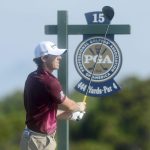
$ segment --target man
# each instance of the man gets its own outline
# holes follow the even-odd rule
[[[56,144],[54,137],[56,132],[57,124],[56,118],[64,119],[68,119],[72,120],[81,119],[84,113],[86,105],[84,102],[76,102],[67,97],[63,92],[62,88],[58,80],[52,73],[54,70],[59,69],[59,64],[61,60],[61,56],[67,49],[60,49],[53,43],[49,41],[44,41],[38,44],[35,50],[35,55],[34,62],[38,65],[37,70],[29,74],[25,83],[24,92],[24,104],[26,112],[26,127],[23,133],[20,145],[21,150],[55,150]]]

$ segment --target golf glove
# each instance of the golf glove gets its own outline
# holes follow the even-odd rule
[[[78,111],[77,112],[73,112],[70,118],[70,120],[76,121],[80,121],[83,117],[85,113],[86,112],[82,112]]]

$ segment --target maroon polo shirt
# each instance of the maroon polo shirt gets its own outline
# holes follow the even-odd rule
[[[50,73],[49,73],[45,70],[38,68],[37,70],[29,74],[25,83],[24,94],[24,104],[26,112],[26,124],[28,128],[36,132],[39,132],[48,134],[53,133],[56,129],[56,116],[58,105],[59,104],[60,104],[64,101],[65,97],[63,93],[62,88],[57,78]]]

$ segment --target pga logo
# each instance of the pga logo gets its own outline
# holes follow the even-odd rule
[[[95,56],[89,55],[84,55],[85,60],[84,63],[87,64],[91,63],[92,62],[99,64],[101,63],[104,64],[108,63],[112,63],[112,62],[109,56],[108,55],[104,57],[102,56],[104,55],[98,55],[100,56],[96,55]],[[98,58],[97,59],[97,57],[98,57]]]
[[[116,76],[120,69],[122,64],[122,55],[120,49],[116,43],[107,38],[104,39],[104,37],[96,36],[98,37],[92,37],[80,43],[76,50],[74,60],[75,65],[76,69],[80,75],[82,77],[86,80],[90,80],[90,79],[92,75],[92,82],[104,82],[111,79],[115,76]]]

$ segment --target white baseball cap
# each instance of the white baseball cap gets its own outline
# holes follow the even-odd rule
[[[38,58],[42,56],[49,55],[47,54],[53,55],[57,55],[55,56],[60,55],[61,55],[67,50],[65,49],[60,49],[56,46],[57,45],[52,42],[48,41],[43,41],[39,43],[36,47],[34,52],[35,56],[34,60],[36,58]]]

